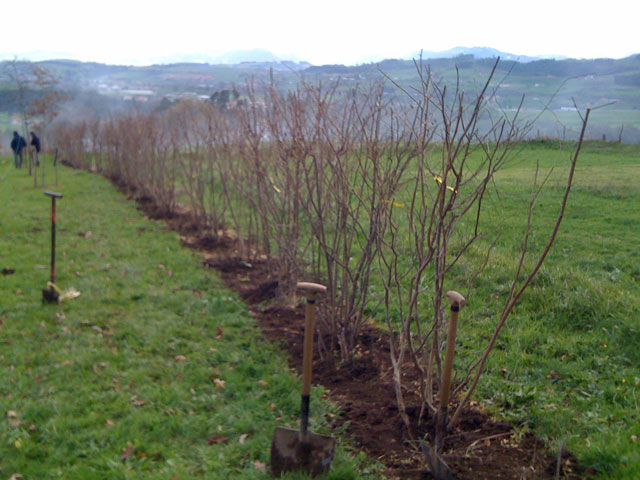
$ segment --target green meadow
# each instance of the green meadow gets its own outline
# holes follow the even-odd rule
[[[284,352],[265,342],[242,300],[224,287],[214,271],[204,269],[198,256],[182,246],[177,235],[162,223],[147,218],[105,179],[89,173],[60,168],[58,187],[48,187],[65,195],[57,204],[57,284],[64,290],[76,288],[82,295],[59,305],[42,305],[41,298],[49,276],[50,234],[50,201],[23,170],[15,170],[9,158],[0,159],[0,267],[16,269],[14,274],[0,276],[0,478],[45,479],[53,478],[76,479],[269,479],[269,450],[275,425],[295,427],[299,408],[299,379],[288,369]],[[380,478],[379,468],[362,455],[355,454],[341,438],[330,479]],[[321,398],[321,390],[313,390],[311,426],[316,432],[330,432],[326,420],[335,408]],[[300,474],[289,474],[288,479],[307,478]]]
[[[23,171],[16,171],[6,158],[0,168],[0,267],[16,268],[14,275],[0,276],[3,294],[0,309],[0,479],[18,473],[27,478],[265,478],[271,437],[275,424],[295,425],[299,382],[287,369],[283,351],[265,343],[242,301],[223,287],[214,272],[203,269],[197,256],[180,245],[179,238],[161,222],[149,220],[104,179],[85,172],[61,169],[58,190],[66,196],[59,202],[59,286],[77,288],[82,295],[59,306],[41,305],[40,298],[48,277],[50,202]],[[557,240],[544,265],[504,328],[474,398],[483,408],[515,425],[519,435],[532,431],[556,451],[563,441],[583,465],[595,468],[606,479],[640,479],[640,353],[640,272],[638,246],[640,233],[640,146],[590,141],[583,146],[569,203]],[[453,270],[447,286],[468,295],[469,303],[460,316],[456,364],[458,378],[493,334],[519,255],[533,177],[549,178],[534,211],[529,245],[533,253],[541,251],[554,224],[574,144],[540,140],[524,144],[507,167],[498,173],[481,218],[481,229],[488,233]],[[376,467],[360,455],[354,458],[343,440],[330,479],[377,478]],[[324,419],[334,407],[324,402],[316,389],[312,405],[313,425],[328,432]],[[494,244],[487,268],[474,281],[477,264]],[[382,320],[373,301],[370,316]],[[382,287],[374,278],[372,294]],[[397,202],[408,203],[399,191]]]
[[[584,465],[594,467],[601,473],[601,478],[628,479],[640,478],[640,260],[638,245],[640,234],[640,147],[587,141],[582,150],[568,207],[557,240],[538,275],[523,296],[503,331],[488,365],[487,374],[481,381],[476,399],[493,413],[520,426],[523,431],[532,430],[557,450],[563,441]],[[529,245],[533,255],[530,264],[546,243],[559,207],[569,164],[575,145],[552,141],[538,141],[527,144],[510,165],[496,176],[496,188],[489,197],[483,230],[500,234],[487,267],[470,290],[469,305],[461,315],[457,366],[462,370],[486,343],[496,323],[519,257],[533,178],[539,165],[539,180],[550,174],[544,192],[535,208]],[[463,262],[455,272],[459,284],[450,287],[465,288],[474,262]],[[481,257],[489,246],[488,240],[478,245],[475,257]]]

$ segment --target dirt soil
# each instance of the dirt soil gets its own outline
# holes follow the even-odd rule
[[[424,456],[409,435],[398,413],[391,375],[388,340],[385,334],[372,325],[367,325],[359,336],[357,359],[347,365],[339,365],[320,358],[315,351],[313,381],[326,389],[329,398],[340,407],[341,414],[330,420],[335,428],[346,432],[355,445],[387,467],[386,476],[390,479],[433,479],[425,465]],[[590,478],[594,474],[579,465],[576,458],[568,452],[553,452],[531,434],[519,435],[512,425],[493,420],[473,402],[471,408],[464,412],[460,421],[444,440],[443,457],[456,480],[571,479]],[[152,218],[165,220],[169,227],[180,233],[182,242],[187,246],[202,252],[205,265],[216,269],[228,287],[237,292],[247,303],[251,313],[256,319],[266,338],[287,348],[291,367],[299,371],[302,364],[302,346],[304,322],[303,305],[298,305],[294,310],[272,306],[278,284],[273,263],[265,259],[249,262],[239,259],[232,234],[221,240],[200,233],[186,212],[168,216],[158,211],[148,202],[139,202],[139,207]],[[419,420],[420,410],[407,399],[407,408],[413,422],[414,438],[433,439],[434,418],[428,411]],[[410,371],[405,381],[412,381]]]

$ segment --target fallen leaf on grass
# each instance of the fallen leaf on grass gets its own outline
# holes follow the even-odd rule
[[[132,445],[123,449],[121,457],[121,460],[124,461],[130,457],[134,451],[135,451],[136,447]]]
[[[136,406],[142,406],[146,404],[147,402],[144,400],[136,396],[132,396],[130,400],[131,400],[132,404]]]
[[[16,411],[12,410],[9,410],[6,415],[7,415],[8,418],[17,418],[18,415]]]
[[[218,327],[217,330],[215,339],[220,340],[222,337],[223,333],[223,329],[222,327]]]
[[[264,380],[260,380],[259,379],[258,384],[264,387],[266,387],[268,384],[269,383]]]
[[[92,236],[92,232],[90,231],[86,231],[88,232],[80,232],[79,231],[78,236],[82,237],[86,239],[90,238]]]
[[[244,444],[248,436],[248,434],[241,434],[239,438],[239,442],[240,444]]]
[[[178,355],[174,357],[174,361],[178,362],[182,362],[187,360],[186,356],[182,355]]]
[[[257,460],[253,462],[252,461],[252,465],[257,469],[264,472],[265,470],[266,472],[266,463],[261,462]]]
[[[224,380],[217,378],[213,380],[217,390],[219,388],[224,388],[226,383]]]
[[[8,479],[11,480],[19,480],[25,478],[20,474],[14,474]]]
[[[208,440],[208,444],[211,445],[218,444],[227,443],[229,439],[225,436],[221,434],[217,433],[214,435],[209,437]]]
[[[115,424],[113,420],[109,419],[106,420],[106,425],[110,427],[114,426]]]

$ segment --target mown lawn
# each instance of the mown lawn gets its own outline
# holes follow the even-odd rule
[[[42,305],[41,291],[49,277],[50,230],[50,201],[23,171],[16,171],[8,157],[0,160],[0,268],[15,268],[15,274],[0,276],[0,478],[47,479],[152,479],[251,479],[270,478],[268,460],[272,433],[276,424],[295,427],[299,403],[299,381],[287,368],[284,354],[265,342],[242,301],[222,286],[215,273],[202,267],[198,256],[181,246],[178,236],[159,221],[148,220],[103,177],[61,167],[59,187],[48,187],[65,195],[58,203],[58,285],[64,289],[75,287],[82,295],[61,305]],[[341,440],[332,472],[326,477],[334,479],[379,478],[374,465],[360,454],[354,458]],[[316,388],[312,402],[312,428],[327,433],[326,415],[331,409]],[[285,478],[306,478],[298,473]]]

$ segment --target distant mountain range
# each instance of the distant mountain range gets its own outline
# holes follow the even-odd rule
[[[293,55],[277,55],[265,49],[249,49],[247,50],[237,50],[221,53],[202,52],[185,54],[173,54],[161,57],[148,59],[150,64],[201,63],[213,65],[235,65],[249,62],[262,63],[275,63],[286,62],[290,64],[301,64],[309,67],[309,63]],[[500,57],[504,60],[512,60],[524,63],[544,59],[565,59],[569,57],[558,55],[543,55],[533,56],[519,55],[502,51],[489,47],[463,47],[459,46],[445,51],[433,51],[427,50],[417,51],[408,55],[399,55],[397,59],[409,59],[421,57],[425,59],[453,58],[462,55],[471,55],[479,59]],[[0,60],[11,60],[15,58],[33,61],[39,61],[55,59],[66,59],[79,60],[72,55],[61,52],[32,51],[21,55],[16,55],[12,53],[0,53]],[[367,57],[356,63],[376,63],[385,59],[381,57]]]

